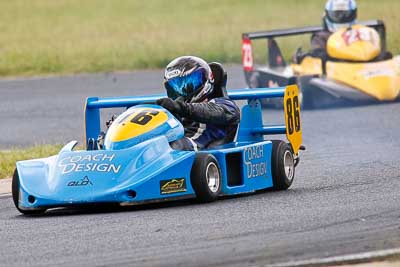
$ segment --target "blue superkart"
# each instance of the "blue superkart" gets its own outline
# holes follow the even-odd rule
[[[51,208],[100,203],[115,203],[126,205],[191,198],[196,198],[203,203],[215,200],[220,196],[248,193],[268,188],[283,190],[289,188],[295,176],[295,168],[299,161],[299,150],[303,149],[301,142],[302,135],[297,86],[289,86],[285,88],[265,88],[232,90],[227,93],[223,87],[219,88],[233,100],[247,100],[241,111],[241,120],[235,140],[229,143],[212,147],[199,151],[178,151],[171,148],[169,143],[184,136],[184,130],[180,121],[164,108],[153,104],[161,95],[133,97],[100,98],[94,97],[87,99],[85,110],[85,130],[86,150],[73,150],[77,142],[73,141],[64,146],[57,155],[46,158],[22,161],[17,161],[12,183],[13,200],[17,209],[24,214],[40,214]],[[285,125],[264,125],[260,99],[284,97]],[[103,146],[98,145],[97,140],[101,131],[100,118],[100,108],[128,107],[127,109],[113,121],[105,136]],[[276,134],[286,134],[289,142],[277,140],[265,140],[263,136]]]

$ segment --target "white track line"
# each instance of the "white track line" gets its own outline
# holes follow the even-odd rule
[[[290,261],[290,262],[268,265],[266,266],[277,267],[286,267],[291,266],[295,267],[306,266],[314,266],[325,265],[330,264],[330,265],[334,264],[353,263],[367,261],[369,260],[382,258],[395,255],[400,253],[400,247],[395,249],[380,250],[369,252],[353,254],[316,259],[305,260],[299,261]]]
[[[0,196],[7,196],[11,194],[11,178],[3,178],[5,179],[0,179]]]

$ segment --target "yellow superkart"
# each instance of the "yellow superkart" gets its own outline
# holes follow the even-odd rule
[[[244,33],[242,37],[243,43],[242,49],[243,57],[243,64],[246,81],[249,87],[254,88],[284,86],[290,84],[297,84],[302,92],[302,105],[306,108],[325,107],[337,104],[395,101],[400,99],[400,56],[394,56],[386,50],[386,35],[384,23],[378,20],[364,22],[348,28],[344,28],[332,34],[328,39],[326,53],[322,56],[316,56],[311,53],[307,54],[297,53],[295,57],[295,63],[287,64],[274,38],[278,37],[305,34],[312,34],[321,31],[322,27],[310,27],[260,32]],[[251,39],[268,39],[268,65],[254,66]]]

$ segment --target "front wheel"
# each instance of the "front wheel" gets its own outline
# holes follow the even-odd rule
[[[271,160],[272,164],[272,168],[273,188],[276,190],[284,190],[288,189],[291,185],[294,179],[295,175],[295,165],[294,154],[290,144],[279,140],[272,140],[272,158]]]
[[[217,160],[212,154],[201,153],[196,155],[192,168],[191,173],[191,183],[196,194],[197,200],[200,202],[208,202],[215,201],[218,197],[221,191],[221,184],[222,184],[220,167]]]
[[[25,210],[19,208],[19,190],[20,192],[19,183],[19,175],[17,169],[15,169],[12,180],[12,195],[14,204],[18,211],[26,215],[37,215],[42,214],[47,210],[45,209]]]

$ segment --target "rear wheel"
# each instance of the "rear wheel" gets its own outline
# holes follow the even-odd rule
[[[271,160],[272,164],[272,168],[273,188],[276,190],[284,190],[288,189],[291,185],[294,179],[295,175],[295,164],[294,155],[293,151],[291,147],[288,143],[278,140],[272,140],[272,158]]]
[[[299,93],[300,102],[301,108],[307,109],[311,109],[315,108],[315,94],[316,90],[312,90],[314,89],[310,84],[310,80],[314,77],[308,76],[303,76],[305,77],[300,77],[298,81]]]
[[[19,208],[19,190],[20,192],[19,183],[19,175],[17,169],[15,169],[12,180],[12,195],[14,204],[18,211],[26,215],[37,215],[42,214],[47,210],[45,209],[25,210]]]
[[[249,87],[252,88],[259,88],[260,86],[259,76],[260,76],[258,72],[254,72],[252,73],[251,74],[251,75],[249,79]]]
[[[302,95],[300,105],[301,103],[301,108],[306,109],[313,109],[315,105],[314,102],[314,96],[315,95],[311,94],[310,90],[304,90],[303,88],[299,88],[299,90],[303,93],[301,93]]]
[[[197,200],[201,202],[209,202],[213,201],[217,199],[221,191],[222,180],[221,179],[221,173],[220,168],[216,159],[213,155],[209,154],[201,153],[196,155],[192,168],[191,173],[191,183],[196,194]]]

